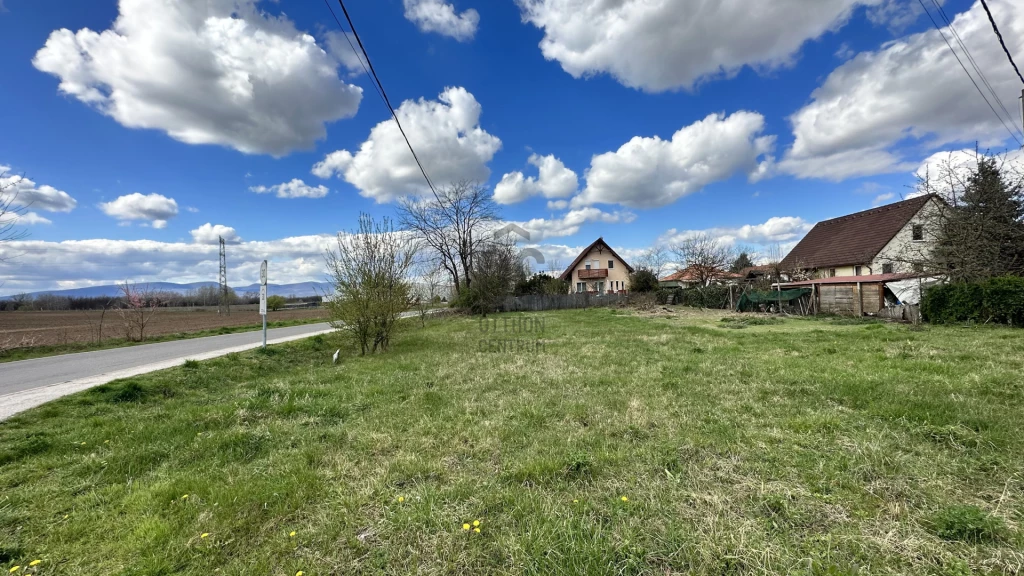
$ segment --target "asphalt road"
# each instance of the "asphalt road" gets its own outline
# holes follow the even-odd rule
[[[0,363],[0,419],[55,398],[116,379],[170,367],[183,363],[187,359],[205,359],[257,347],[262,343],[262,331],[247,332],[157,343],[3,363]],[[268,329],[268,344],[288,341],[331,331],[328,323],[319,323],[288,327]]]

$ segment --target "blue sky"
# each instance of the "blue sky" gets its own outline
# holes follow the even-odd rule
[[[915,172],[944,153],[975,145],[999,151],[1016,145],[976,91],[915,1],[888,0],[776,0],[755,4],[729,0],[600,1],[596,0],[349,0],[347,5],[392,101],[435,183],[474,177],[496,192],[504,219],[523,223],[548,257],[567,265],[575,251],[600,235],[627,255],[697,230],[758,250],[791,245],[818,220],[897,200],[915,183]],[[393,216],[396,197],[424,192],[423,185],[383,106],[323,2],[218,0],[3,0],[0,16],[0,109],[4,110],[0,163],[31,202],[19,224],[30,236],[0,248],[0,255],[17,256],[0,265],[0,294],[115,282],[215,280],[217,232],[232,238],[230,280],[237,285],[254,281],[259,260],[269,257],[279,282],[323,279],[321,252],[336,232],[353,228],[359,212]],[[1008,110],[1005,122],[1019,127],[1018,98],[1020,87],[977,2],[946,0],[942,7]],[[1024,60],[1024,8],[1011,0],[991,1],[1012,52]]]

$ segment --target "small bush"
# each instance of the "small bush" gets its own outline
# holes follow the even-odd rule
[[[659,285],[657,276],[649,270],[641,269],[630,275],[629,282],[629,290],[632,292],[642,293],[658,291]]]
[[[267,307],[270,311],[277,311],[281,309],[285,306],[286,302],[285,297],[278,295],[268,296],[266,303]]]
[[[659,305],[664,305],[668,303],[669,297],[673,290],[665,289],[659,289],[654,292],[656,303]]]
[[[938,536],[947,540],[955,540],[973,543],[992,541],[999,537],[1004,527],[1002,520],[984,511],[976,506],[965,506],[948,507],[936,514],[932,521],[933,528]]]
[[[690,288],[679,291],[676,298],[676,303],[692,307],[711,309],[725,309],[729,307],[729,290],[728,286],[712,285],[699,288]]]

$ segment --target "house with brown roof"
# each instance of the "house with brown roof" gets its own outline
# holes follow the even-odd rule
[[[629,275],[635,270],[612,249],[601,237],[584,249],[561,275],[560,279],[568,281],[570,285],[569,293],[581,293],[586,292],[600,294],[627,292],[629,283]]]
[[[710,284],[729,284],[734,283],[742,277],[738,274],[724,270],[717,270],[709,275],[700,274],[693,266],[690,266],[659,279],[659,286],[662,288],[688,288],[701,285],[704,281],[701,277],[710,277]]]
[[[931,250],[936,243],[935,224],[942,200],[934,195],[925,195],[817,223],[808,233],[786,256],[779,265],[782,270],[793,273],[800,273],[815,278],[824,278],[909,273],[914,272],[911,256]]]

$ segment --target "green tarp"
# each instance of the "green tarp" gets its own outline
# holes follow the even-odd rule
[[[762,292],[756,291],[747,291],[741,295],[737,304],[737,310],[743,312],[755,310],[759,304],[776,304],[780,301],[787,303],[797,299],[812,292],[810,288],[797,288],[779,291],[775,290]]]

